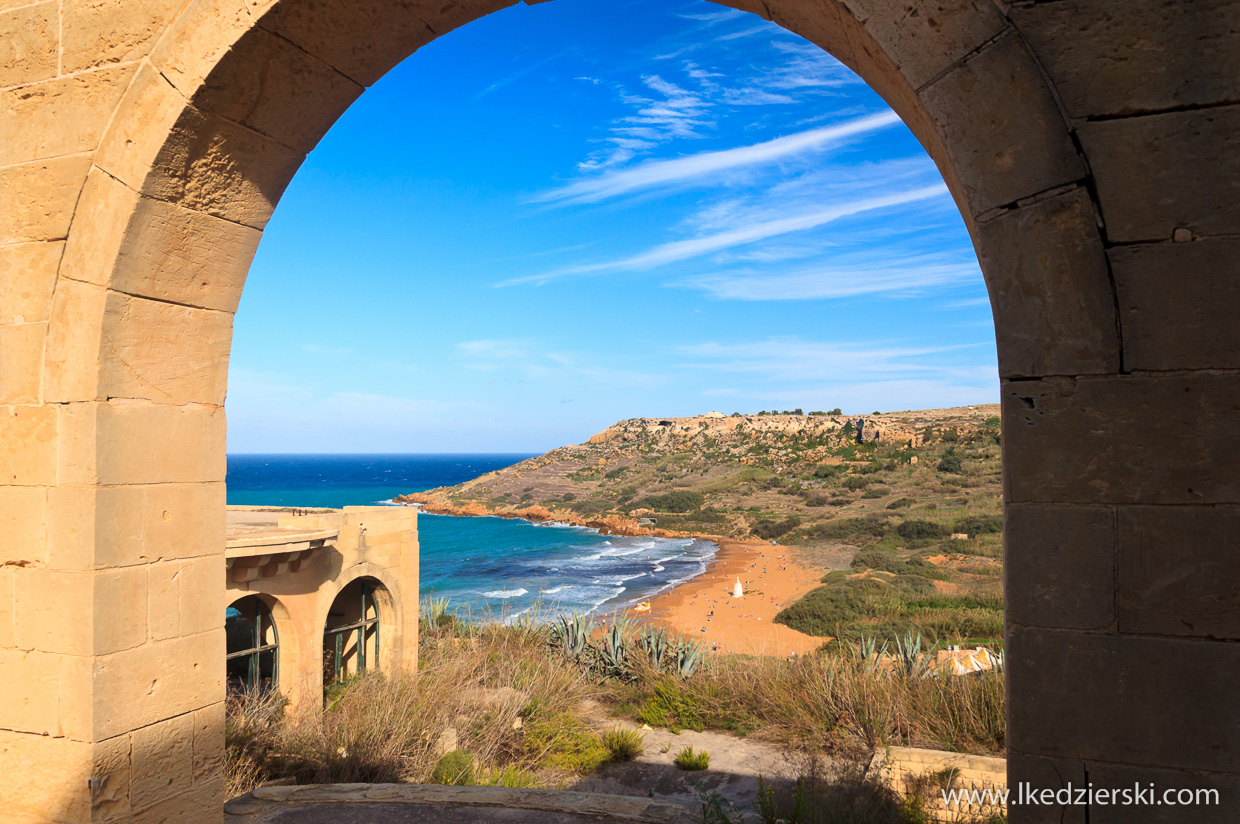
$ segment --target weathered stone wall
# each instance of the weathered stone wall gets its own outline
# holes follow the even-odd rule
[[[422,43],[507,3],[503,0],[0,0],[0,513],[9,538],[0,554],[0,767],[7,775],[41,774],[5,808],[12,821],[215,821],[220,804],[222,592],[196,582],[218,581],[223,569],[224,396],[232,316],[261,230],[305,153],[359,93]],[[1240,567],[1235,556],[1240,335],[1235,252],[1240,202],[1240,1],[1227,0],[735,0],[819,44],[856,69],[905,119],[939,165],[973,236],[994,306],[1003,394],[1008,517],[1010,754],[1011,780],[1199,781],[1240,795],[1240,708],[1228,678],[1240,670]],[[1012,810],[1012,821],[1083,820],[1078,809]],[[1137,820],[1132,810],[1098,808],[1089,820]],[[1197,820],[1191,811],[1160,809],[1160,820]]]

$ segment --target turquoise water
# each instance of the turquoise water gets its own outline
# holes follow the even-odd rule
[[[511,619],[540,603],[547,616],[563,611],[604,612],[624,608],[702,573],[718,548],[712,542],[693,539],[603,536],[593,530],[565,525],[534,525],[523,521],[495,518],[459,518],[419,514],[421,594],[449,597],[455,609]],[[455,484],[532,456],[509,454],[426,455],[229,455],[228,460],[228,504],[326,507],[388,503],[395,495]]]

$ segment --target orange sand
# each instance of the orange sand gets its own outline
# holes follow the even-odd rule
[[[793,562],[789,548],[768,543],[720,540],[718,554],[705,573],[651,600],[650,620],[678,633],[700,640],[715,651],[748,654],[786,656],[811,652],[828,640],[806,635],[772,620],[779,610],[819,584],[822,572],[797,565]],[[732,591],[738,576],[746,592],[744,598],[733,598]]]

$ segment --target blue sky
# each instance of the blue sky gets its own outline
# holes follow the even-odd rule
[[[531,7],[520,4],[441,37],[404,62],[363,95],[311,153],[274,214],[256,256],[236,320],[227,407],[230,452],[536,452],[583,439],[622,418],[773,409],[842,409],[854,413],[993,402],[998,395],[994,332],[984,285],[968,235],[938,172],[910,132],[873,91],[825,52],[757,17],[703,2],[560,0]]]

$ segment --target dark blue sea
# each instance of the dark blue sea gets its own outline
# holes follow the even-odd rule
[[[603,536],[590,529],[565,525],[534,525],[523,521],[495,518],[459,518],[419,513],[421,594],[449,598],[453,610],[510,620],[538,606],[538,613],[548,618],[564,611],[602,613],[624,609],[703,572],[718,548],[712,542],[693,539]],[[319,507],[389,504],[396,495],[459,483],[533,456],[522,454],[408,454],[400,455],[228,455],[228,504]]]

